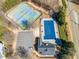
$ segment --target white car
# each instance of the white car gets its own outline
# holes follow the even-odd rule
[[[4,53],[4,44],[2,43],[0,43],[0,59],[5,59],[5,57],[3,53]]]

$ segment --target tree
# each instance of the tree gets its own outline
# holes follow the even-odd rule
[[[60,59],[70,59],[70,56],[68,55],[64,54],[60,56]]]
[[[23,58],[27,57],[28,55],[28,51],[23,47],[21,46],[17,48],[17,53],[16,51],[17,55],[18,55]]]
[[[57,9],[60,11],[54,13],[52,16],[59,25],[61,25],[65,24],[65,22],[66,10],[62,7],[61,6]]]
[[[65,59],[66,58],[67,59],[72,56],[74,56],[75,52],[76,52],[74,47],[74,43],[69,41],[63,40],[61,38],[62,44],[61,50],[59,55],[60,59]]]
[[[34,46],[36,51],[38,50],[38,43],[40,38],[38,37],[35,38],[35,42]]]
[[[63,7],[66,8],[67,8],[66,0],[62,0]]]

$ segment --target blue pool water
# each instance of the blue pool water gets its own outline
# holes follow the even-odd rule
[[[44,23],[44,35],[45,33],[44,40],[56,39],[54,38],[56,38],[55,33],[54,22],[52,20],[50,21],[45,20]]]

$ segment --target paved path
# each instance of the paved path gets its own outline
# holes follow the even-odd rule
[[[72,28],[71,32],[72,30],[73,37],[73,41],[75,45],[76,51],[77,51],[76,54],[76,59],[79,59],[79,35],[78,24],[74,23],[76,22],[71,21]],[[71,12],[71,20],[76,20],[72,17],[75,17]]]
[[[71,24],[71,29],[73,40],[73,41],[75,45],[76,51],[77,51],[76,54],[76,59],[79,59],[79,32],[78,25],[75,21],[77,18],[75,18],[79,16],[79,15],[75,14],[77,15],[74,14],[77,12],[73,13],[73,11],[76,11],[78,12],[77,8],[78,8],[79,10],[79,6],[77,7],[76,9],[76,5],[72,4],[73,3],[68,2],[68,10],[70,18]],[[79,20],[79,19],[78,19],[78,20]]]

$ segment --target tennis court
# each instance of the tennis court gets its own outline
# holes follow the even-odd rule
[[[38,10],[34,9],[33,7],[28,4],[24,3],[19,4],[18,6],[8,13],[8,17],[14,21],[23,29],[25,29],[26,28],[28,24],[30,24],[36,20],[41,14]]]

